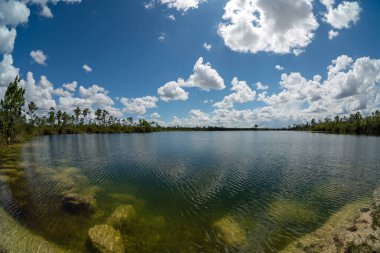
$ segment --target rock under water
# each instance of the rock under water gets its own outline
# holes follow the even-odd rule
[[[215,222],[213,225],[214,228],[218,237],[222,240],[230,247],[237,247],[241,246],[245,244],[247,239],[245,231],[241,228],[239,224],[233,217],[229,216],[227,216]]]
[[[287,246],[282,252],[283,253],[323,252],[330,253],[365,253],[380,252],[380,187],[374,191],[373,201],[366,199],[348,204],[329,218],[320,228],[313,232],[304,236]]]
[[[107,224],[108,224],[115,227],[121,227],[127,225],[134,219],[135,219],[137,214],[135,208],[131,205],[121,205],[120,207],[119,205],[107,220]]]
[[[94,248],[96,248],[99,252],[104,253],[124,253],[125,249],[124,250],[123,240],[121,235],[120,232],[109,225],[104,224],[102,225],[97,225],[89,229],[88,234],[90,241]]]

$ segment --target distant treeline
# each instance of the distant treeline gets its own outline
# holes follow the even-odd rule
[[[0,103],[0,143],[7,144],[23,140],[29,137],[37,135],[67,134],[84,133],[143,133],[155,131],[160,128],[157,124],[141,119],[135,122],[132,117],[125,119],[118,119],[114,117],[106,110],[98,109],[94,112],[95,118],[90,118],[91,113],[90,109],[86,108],[82,110],[78,107],[70,114],[64,111],[58,110],[52,107],[48,112],[42,113],[34,102],[30,102],[24,110],[25,102],[24,97],[25,91],[19,84],[20,80],[18,76],[8,87],[3,99]]]
[[[206,127],[163,127],[153,121],[149,122],[143,119],[136,121],[131,117],[124,119],[119,119],[113,116],[105,109],[98,109],[93,112],[96,118],[90,117],[91,112],[89,108],[82,109],[78,107],[70,114],[66,111],[58,110],[52,107],[49,111],[42,113],[34,102],[30,102],[25,108],[25,90],[19,84],[20,80],[18,76],[8,87],[3,99],[0,103],[0,144],[8,144],[24,140],[30,137],[38,135],[70,134],[89,133],[147,133],[161,131],[222,131],[263,130],[270,130],[268,129],[258,129],[257,124],[252,128],[234,128],[214,127],[210,126]]]
[[[49,111],[42,113],[34,102],[30,102],[25,108],[25,90],[19,85],[20,79],[17,77],[8,87],[3,99],[0,102],[0,145],[21,141],[36,135],[70,134],[89,133],[146,133],[164,131],[242,131],[293,130],[318,131],[346,133],[380,134],[380,112],[376,111],[370,116],[362,117],[360,113],[352,114],[348,117],[341,118],[337,116],[333,119],[326,118],[324,121],[317,121],[313,120],[309,123],[296,125],[286,128],[259,128],[257,124],[250,128],[230,128],[210,126],[202,127],[183,127],[179,126],[171,127],[164,127],[152,121],[150,122],[144,119],[140,119],[136,121],[131,117],[124,119],[119,119],[113,116],[105,109],[98,109],[93,112],[96,118],[90,117],[92,112],[87,108],[82,109],[78,107],[70,114],[66,111],[58,110],[52,107]]]
[[[329,132],[342,133],[346,133],[367,134],[380,135],[380,111],[377,110],[370,115],[363,117],[359,112],[352,114],[349,116],[339,117],[338,115],[332,119],[330,118],[326,118],[323,120],[319,120],[318,122],[314,119],[304,124],[295,124],[287,129],[293,130],[314,131]]]

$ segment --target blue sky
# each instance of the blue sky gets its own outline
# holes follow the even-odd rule
[[[2,62],[0,66],[0,86],[4,89],[15,74],[20,74],[27,93],[27,100],[35,100],[40,108],[44,110],[51,106],[69,111],[76,107],[106,108],[118,117],[138,117],[153,118],[163,124],[245,126],[256,124],[263,126],[285,126],[292,123],[339,114],[343,115],[356,111],[366,114],[380,107],[379,83],[380,79],[380,34],[378,30],[380,1],[345,1],[277,0],[273,4],[260,0],[253,1],[235,0],[166,0],[144,1],[61,0],[56,4],[48,0],[0,0],[0,51]],[[67,89],[62,85],[74,82],[76,87]],[[13,28],[18,35],[13,38],[8,34]],[[267,89],[258,89],[257,82],[262,83]],[[329,31],[338,35],[329,39]],[[83,65],[90,67],[92,71],[85,71]],[[205,43],[212,47],[208,50],[204,47]]]

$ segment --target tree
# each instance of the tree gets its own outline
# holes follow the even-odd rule
[[[20,78],[17,76],[13,82],[9,84],[9,85],[4,96],[4,99],[0,101],[0,123],[2,135],[5,137],[7,144],[11,143],[15,138],[21,131],[21,125],[23,124],[22,113],[22,108],[25,103],[25,97],[24,99],[25,90],[19,86]]]
[[[53,107],[51,107],[49,113],[48,120],[47,120],[50,126],[54,126],[55,122],[55,108]]]
[[[107,121],[107,117],[109,114],[109,112],[107,110],[103,109],[102,113],[103,125],[106,126]]]
[[[87,124],[87,120],[86,120],[88,115],[90,114],[90,110],[87,108],[85,108],[82,113],[84,119],[84,123],[85,121]]]
[[[133,117],[128,117],[127,119],[130,125],[134,124],[133,123]]]
[[[61,110],[58,110],[56,114],[56,116],[58,127],[60,127],[62,123],[62,120],[63,114]]]
[[[30,122],[32,126],[34,126],[36,118],[36,115],[35,114],[38,109],[38,108],[34,102],[33,101],[28,104],[28,111],[26,113],[30,118]]]
[[[102,110],[101,109],[97,109],[95,112],[96,119],[99,123],[99,125],[102,119]]]
[[[78,106],[74,111],[75,115],[75,119],[77,124],[79,124],[79,117],[81,114],[81,110]]]

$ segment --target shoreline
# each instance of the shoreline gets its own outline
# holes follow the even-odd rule
[[[299,238],[284,248],[280,253],[315,253],[319,252],[330,253],[365,253],[380,252],[380,187],[373,192],[373,199],[365,198],[352,203],[347,204],[337,212],[331,215],[329,219],[324,224],[314,231]]]

